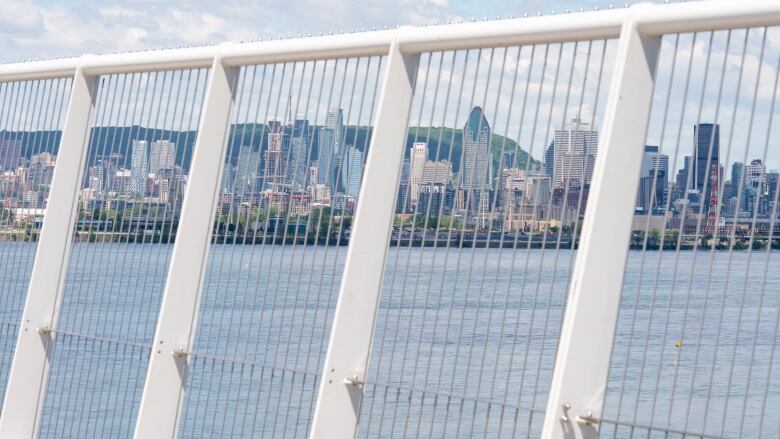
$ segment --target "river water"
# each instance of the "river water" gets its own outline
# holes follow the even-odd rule
[[[550,250],[392,248],[389,255],[361,414],[359,437],[538,437],[552,372],[570,272],[575,252]],[[777,437],[780,414],[780,344],[777,327],[780,280],[780,252],[630,252],[607,389],[604,437],[654,437],[663,433],[614,425],[612,421],[728,437]],[[346,247],[214,245],[211,251],[179,427],[181,437],[305,436],[308,429],[346,252]],[[73,248],[40,430],[41,437],[126,437],[132,434],[172,246],[155,244],[77,244]],[[0,242],[0,301],[0,392],[4,389],[34,251],[30,243]]]

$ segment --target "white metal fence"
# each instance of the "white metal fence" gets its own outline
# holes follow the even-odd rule
[[[180,49],[0,65],[1,261],[0,380],[4,397],[0,422],[2,437],[71,436],[515,437],[775,437],[779,431],[778,324],[777,178],[754,166],[777,163],[780,146],[775,138],[780,8],[774,1],[645,5],[595,12]],[[736,166],[729,185],[717,164],[746,163],[759,158],[749,169]],[[696,140],[700,145],[689,160],[679,159]]]

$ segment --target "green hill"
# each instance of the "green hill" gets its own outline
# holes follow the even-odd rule
[[[129,152],[134,139],[144,139],[150,142],[159,139],[171,140],[177,144],[177,160],[185,168],[189,167],[192,150],[196,137],[195,131],[175,131],[135,126],[120,127],[111,126],[93,128],[91,132],[89,162],[94,163],[99,157],[111,152],[117,152],[127,157],[129,167]],[[406,143],[406,154],[414,141],[427,142],[429,146],[429,160],[452,160],[455,173],[459,170],[461,158],[462,130],[443,127],[410,127]],[[249,146],[256,150],[264,150],[267,146],[267,126],[263,124],[235,124],[230,129],[228,156],[234,163],[242,146]],[[18,140],[22,145],[22,156],[29,158],[33,154],[45,150],[57,153],[61,131],[11,132],[0,131],[0,137]],[[529,156],[525,150],[519,148],[514,140],[495,134],[492,138],[491,152],[493,157],[494,169],[498,166],[502,149],[507,152],[516,151],[518,166],[525,167],[530,157],[533,166],[538,166],[539,162]],[[362,151],[367,150],[372,128],[365,126],[346,126],[345,143],[356,147]],[[318,157],[318,133],[320,126],[311,126],[312,161]]]

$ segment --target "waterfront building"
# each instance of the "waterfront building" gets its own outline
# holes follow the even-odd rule
[[[410,183],[409,179],[410,171],[410,158],[404,158],[401,169],[398,191],[396,202],[395,212],[403,214],[411,211]]]
[[[410,200],[412,207],[418,205],[420,187],[423,185],[434,184],[446,186],[450,182],[452,175],[452,165],[448,160],[434,161],[428,159],[428,145],[424,142],[415,142],[410,150],[409,159],[409,172],[408,179]]]
[[[692,156],[685,156],[683,159],[683,166],[680,170],[679,168],[675,181],[673,196],[674,200],[685,199],[691,187],[691,183],[689,179],[691,175],[691,168],[693,160]]]
[[[554,176],[555,162],[555,143],[554,141],[550,143],[545,151],[544,164],[544,171],[547,176],[551,178],[555,177]]]
[[[745,168],[745,182],[744,186],[755,194],[761,196],[766,195],[766,167],[761,159],[754,159]]]
[[[343,175],[344,189],[346,194],[356,198],[359,193],[363,170],[363,152],[353,146],[348,146],[345,150],[343,165]]]
[[[506,169],[511,169],[515,167],[515,151],[507,151],[502,154],[500,163],[499,168],[499,174]]]
[[[306,188],[308,163],[310,158],[309,154],[310,134],[309,121],[305,119],[297,119],[293,122],[292,133],[289,142],[289,153],[287,161],[287,168],[286,173],[288,182],[290,183],[294,191],[300,191]]]
[[[318,183],[328,185],[332,190],[339,190],[339,183],[337,180],[339,176],[340,161],[342,158],[342,153],[345,130],[343,119],[343,109],[330,109],[327,115],[325,125],[321,127],[318,133],[318,149],[319,147],[318,162],[319,171],[318,178]]]
[[[56,156],[48,152],[43,152],[38,154],[32,155],[30,159],[30,166],[36,166],[36,165],[40,166],[51,167],[55,166],[56,160]]]
[[[149,172],[155,174],[162,169],[171,169],[175,166],[176,150],[176,144],[168,140],[156,140],[150,144],[149,163]]]
[[[293,216],[297,216],[306,215],[310,214],[312,206],[312,196],[308,194],[296,193],[290,195],[289,204],[288,215]]]
[[[127,192],[128,194],[136,196],[143,196],[146,192],[148,173],[149,175],[148,148],[148,142],[144,140],[133,140],[131,152],[131,175]]]
[[[428,145],[424,142],[415,142],[410,149],[409,160],[409,176],[408,176],[410,188],[410,200],[412,205],[416,204],[418,199],[419,188],[422,183],[423,176],[426,162],[428,161]]]
[[[48,152],[44,152],[39,154],[33,155],[30,159],[27,178],[29,183],[33,185],[47,185],[51,184],[56,161],[56,156]]]
[[[258,191],[257,185],[258,173],[260,162],[260,152],[252,149],[251,146],[242,146],[238,154],[234,182],[236,193],[254,193]]]
[[[264,163],[263,183],[265,187],[269,187],[276,191],[283,182],[286,168],[284,153],[285,134],[282,125],[276,121],[268,121],[269,131],[267,136],[268,144],[265,152]]]
[[[733,198],[737,198],[741,189],[744,188],[745,164],[740,162],[735,162],[732,164],[731,175],[731,191],[727,193]]]
[[[555,130],[553,144],[553,174],[552,179],[554,188],[589,185],[591,181],[598,147],[598,132],[596,128],[578,118],[574,118],[571,122],[565,123],[559,128]]]
[[[330,195],[330,191],[328,186],[324,184],[313,184],[311,187],[313,201],[325,205],[329,203]]]
[[[455,195],[455,189],[449,184],[432,183],[424,184],[419,187],[419,196],[417,206],[418,215],[432,217],[436,217],[451,214],[454,203]],[[436,225],[429,223],[429,226]]]
[[[448,160],[434,161],[429,160],[425,163],[421,180],[421,184],[440,184],[445,185],[451,182],[452,174],[452,165]]]
[[[456,202],[468,215],[485,219],[490,210],[490,193],[492,189],[493,173],[493,165],[491,151],[491,145],[492,137],[491,128],[481,107],[474,106],[463,129],[462,148],[458,188],[459,192]]]
[[[110,187],[111,191],[124,195],[131,195],[131,185],[130,181],[132,180],[131,171],[132,170],[120,168],[115,171]]]
[[[20,164],[22,143],[17,140],[0,137],[0,171],[4,170],[15,169]]]
[[[668,182],[668,177],[669,159],[668,155],[660,153],[658,146],[650,145],[646,145],[643,156],[640,169],[639,187],[638,188],[635,209],[645,214],[649,214],[656,208],[660,206],[664,206],[665,200],[665,192]]]
[[[708,193],[711,169],[713,165],[719,166],[720,137],[719,136],[719,125],[710,123],[699,123],[694,126],[694,135],[693,156],[691,174],[692,179],[690,189],[695,190],[701,193],[707,192]],[[708,204],[708,196],[705,196],[704,204]]]
[[[505,221],[522,219],[517,216],[522,210],[524,219],[540,219],[543,212],[550,200],[551,178],[541,171],[531,171],[527,172],[522,168],[505,169],[502,173],[502,186],[501,209],[504,214]],[[532,213],[540,216],[526,217]]]

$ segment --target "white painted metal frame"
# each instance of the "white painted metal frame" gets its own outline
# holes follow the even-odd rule
[[[88,145],[90,115],[94,105],[97,86],[95,77],[88,77],[80,67],[74,73],[68,109],[49,195],[47,213],[41,232],[32,271],[15,353],[10,371],[0,423],[0,437],[15,438],[30,438],[36,436],[46,388],[54,338],[52,331],[57,325],[62,294],[66,278],[74,226],[76,221],[78,197]]]
[[[581,241],[574,268],[544,423],[543,438],[562,437],[597,438],[600,418],[604,403],[612,349],[629,243],[636,191],[634,184],[639,173],[654,86],[655,71],[661,40],[658,36],[642,36],[638,31],[636,18],[643,8],[633,7],[631,15],[624,24],[618,46],[597,161],[594,169],[591,190],[592,195],[586,209]]]
[[[562,334],[543,437],[593,437],[602,405],[616,316],[635,191],[623,182],[633,181],[642,154],[658,39],[661,34],[780,24],[780,3],[774,0],[759,0],[751,2],[714,1],[658,5],[639,5],[626,9],[498,21],[437,26],[192,48],[106,55],[0,65],[0,82],[74,76],[73,87],[49,201],[47,218],[42,229],[0,423],[0,437],[33,437],[36,432],[53,339],[49,333],[56,325],[87,145],[90,112],[93,105],[96,75],[187,68],[212,68],[183,211],[159,318],[136,430],[136,437],[172,437],[176,430],[187,351],[192,340],[227,135],[235,67],[249,64],[389,54],[385,79],[357,213],[315,415],[312,438],[354,436],[361,393],[360,385],[369,353],[387,247],[376,243],[387,243],[412,91],[411,79],[420,52],[597,39],[621,38],[600,151]]]
[[[218,195],[229,127],[229,117],[234,96],[237,68],[224,67],[218,55],[212,64],[191,165],[188,186],[182,206],[181,218],[172,255],[145,382],[143,395],[135,431],[135,437],[174,437],[187,373],[187,354],[194,338],[196,320],[208,255],[215,212],[214,208]]]
[[[372,340],[395,208],[395,199],[403,161],[408,118],[413,95],[414,82],[420,55],[403,55],[396,41],[391,45],[365,170],[344,270],[316,406],[311,437],[354,437],[363,395],[363,384]]]

